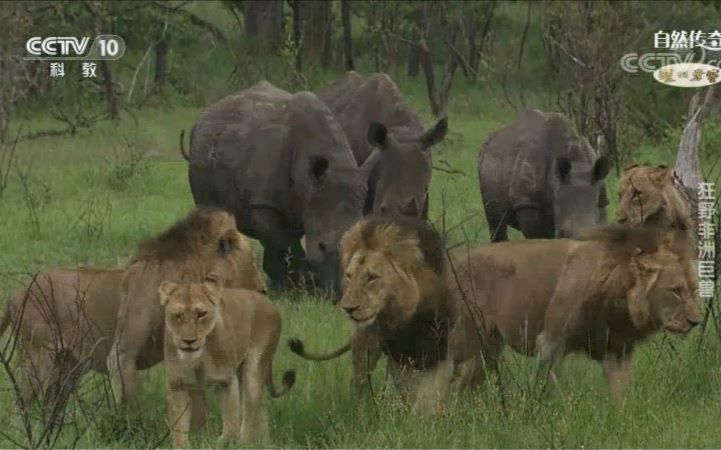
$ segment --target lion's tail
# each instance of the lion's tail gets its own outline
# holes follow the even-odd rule
[[[266,384],[272,398],[278,398],[288,393],[295,383],[296,379],[296,375],[294,370],[289,370],[285,371],[283,375],[282,382],[283,387],[279,392],[275,387],[273,381],[273,377],[272,364],[269,370],[268,369],[267,375]]]
[[[338,357],[349,351],[351,347],[350,342],[340,348],[328,354],[322,355],[306,352],[304,347],[304,343],[299,339],[289,339],[288,345],[291,351],[305,359],[317,361],[327,361]]]

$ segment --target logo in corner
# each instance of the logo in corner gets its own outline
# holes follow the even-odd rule
[[[721,69],[714,65],[699,63],[680,63],[663,66],[654,71],[653,76],[659,82],[670,86],[690,88],[710,86],[721,81]]]

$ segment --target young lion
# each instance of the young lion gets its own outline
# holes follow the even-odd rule
[[[163,281],[158,289],[161,304],[164,308],[165,333],[164,344],[164,355],[166,367],[166,387],[169,423],[175,448],[188,448],[191,413],[191,391],[203,390],[207,384],[217,384],[223,422],[221,441],[254,442],[268,438],[267,412],[263,406],[262,389],[265,384],[273,397],[280,397],[295,383],[295,374],[292,370],[285,372],[283,379],[284,391],[276,392],[272,379],[272,364],[281,331],[281,319],[277,307],[264,295],[249,290],[227,289],[223,291],[219,280],[211,275],[202,283],[179,284],[172,281]],[[241,420],[241,388],[242,392],[242,425]]]
[[[688,206],[681,193],[675,185],[673,170],[663,165],[653,167],[653,166],[633,164],[625,168],[619,184],[619,202],[616,216],[618,223],[627,223],[633,226],[643,225],[676,229],[692,233],[693,225]]]

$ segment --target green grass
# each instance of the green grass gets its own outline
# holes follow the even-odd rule
[[[509,353],[504,355],[502,377],[508,389],[505,405],[493,389],[463,395],[443,415],[427,420],[413,415],[397,398],[381,363],[373,378],[375,402],[358,402],[350,388],[350,362],[347,357],[321,364],[302,361],[281,345],[275,362],[276,379],[285,368],[296,367],[298,383],[288,397],[270,402],[273,447],[718,447],[721,443],[721,375],[721,349],[718,331],[710,324],[699,347],[700,330],[683,340],[658,336],[638,352],[634,387],[621,407],[611,404],[599,366],[581,357],[568,358],[561,372],[561,386],[551,398],[540,403],[526,393],[534,370],[534,361]],[[187,166],[178,153],[179,130],[190,128],[199,110],[195,107],[156,108],[125,114],[117,126],[107,122],[73,136],[26,141],[19,144],[20,167],[31,167],[27,190],[15,174],[0,200],[0,293],[8,293],[25,274],[45,267],[79,264],[122,266],[140,240],[165,228],[193,207],[187,180]],[[455,228],[448,241],[468,238],[473,243],[487,242],[488,237],[475,170],[478,149],[487,136],[516,116],[499,91],[458,80],[449,117],[451,130],[445,142],[433,151],[436,162],[444,160],[464,175],[434,172],[431,190],[431,220],[438,221],[445,201],[447,225]],[[109,408],[102,408],[78,443],[80,447],[131,447],[153,445],[165,435],[163,364],[142,374],[143,428],[128,430]],[[283,338],[302,337],[312,349],[329,350],[346,341],[353,328],[338,310],[320,300],[296,294],[291,298],[272,295],[281,307],[284,324]],[[421,113],[426,124],[432,124],[422,81],[408,81],[401,73],[393,73],[410,102]],[[673,140],[666,143],[648,143],[634,152],[634,158],[656,163],[673,161]],[[208,430],[193,436],[192,444],[198,447],[215,447],[221,424],[215,401]],[[1,377],[0,423],[19,426],[6,379]],[[54,124],[48,119],[35,115],[25,131],[41,130]],[[549,109],[547,101],[541,96],[528,96],[529,106]],[[33,221],[27,203],[28,191],[36,201],[37,221]],[[69,431],[59,442],[60,447],[73,445]],[[617,179],[609,178],[609,193],[615,193]],[[132,155],[145,156],[135,165],[129,164]],[[0,447],[14,447],[13,443],[0,438]],[[98,381],[98,375],[89,375],[86,384]],[[613,194],[609,218],[614,216]]]

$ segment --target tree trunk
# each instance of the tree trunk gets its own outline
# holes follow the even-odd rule
[[[107,60],[99,60],[98,63],[102,77],[102,84],[106,102],[109,117],[114,120],[118,118],[118,105],[117,96],[115,91],[112,73],[108,64]],[[86,3],[88,9],[93,17],[93,30],[95,35],[100,35],[107,31],[104,25],[104,18],[102,12],[102,6],[98,0],[94,0]]]
[[[301,24],[301,31],[303,46],[304,59],[307,61],[320,61],[324,68],[330,65],[331,53],[331,45],[330,40],[331,34],[332,2],[323,0],[303,0],[298,8],[298,14]]]
[[[352,33],[350,17],[351,15],[351,6],[349,0],[341,0],[341,15],[343,31],[344,53],[345,70],[355,70],[352,45]]]
[[[282,42],[283,30],[282,12],[283,4],[283,0],[248,0],[244,2],[244,19],[246,32],[247,36],[256,39],[260,47],[264,49],[274,50],[278,48]]]
[[[164,84],[166,79],[167,63],[167,40],[163,39],[158,42],[155,49],[156,63],[155,68],[154,81],[157,87],[162,87]]]
[[[332,35],[333,15],[332,10],[332,2],[328,1],[324,3],[322,19],[323,17],[323,52],[321,62],[322,67],[326,69],[330,67],[332,63],[332,43],[331,39]]]
[[[408,58],[407,73],[408,77],[412,78],[416,78],[419,72],[420,66],[420,53],[419,49],[417,45],[409,45],[408,50]]]
[[[300,4],[300,0],[292,0],[293,24],[293,40],[295,48],[295,69],[297,73],[301,73],[302,69],[302,50],[303,46],[302,27],[302,22]]]
[[[699,90],[691,97],[687,117],[687,123],[683,131],[680,142],[675,165],[676,174],[690,200],[692,213],[692,217],[696,218],[697,195],[698,185],[704,181],[704,177],[701,167],[699,154],[702,141],[703,122],[713,100],[714,86],[709,86],[705,91]]]

